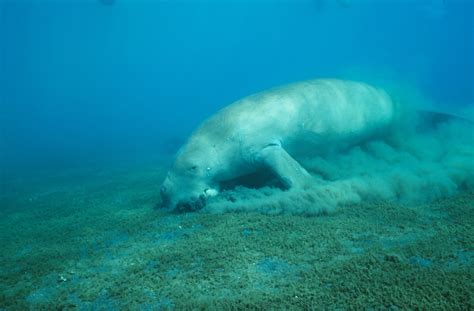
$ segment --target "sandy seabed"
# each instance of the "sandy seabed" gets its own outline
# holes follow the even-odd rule
[[[284,309],[318,310],[323,309],[425,309],[474,310],[474,192],[465,192],[426,204],[403,205],[382,201],[349,205],[327,216],[267,215],[256,213],[226,213],[220,214],[198,213],[178,214],[152,209],[158,200],[159,184],[165,173],[166,166],[153,164],[129,165],[111,168],[83,169],[8,177],[3,180],[0,198],[0,310],[97,310]]]

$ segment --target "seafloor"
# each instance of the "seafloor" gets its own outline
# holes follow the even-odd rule
[[[176,214],[152,209],[158,199],[158,188],[166,167],[150,163],[101,168],[77,169],[58,172],[26,173],[4,176],[1,186],[0,208],[0,310],[50,309],[92,310],[287,309],[425,309],[474,310],[474,193],[460,193],[456,196],[428,204],[400,205],[383,202],[348,206],[331,215],[314,217],[244,213],[209,214],[203,213]]]

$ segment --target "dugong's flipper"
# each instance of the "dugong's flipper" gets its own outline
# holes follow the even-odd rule
[[[278,177],[285,187],[289,188],[294,187],[304,187],[311,179],[310,174],[293,158],[288,154],[284,148],[277,144],[270,144],[262,149],[258,158],[261,163],[262,164],[269,169]]]

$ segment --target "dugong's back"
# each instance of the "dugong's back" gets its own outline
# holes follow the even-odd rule
[[[227,107],[210,119],[209,123],[216,122],[230,124],[239,131],[239,135],[264,135],[284,140],[295,135],[300,136],[305,132],[309,132],[324,136],[342,136],[354,134],[363,134],[388,124],[393,119],[394,111],[394,105],[386,92],[364,83],[333,79],[318,79],[294,83],[275,88],[246,97]]]
[[[386,92],[364,83],[340,80],[314,80],[308,82],[306,87],[304,81],[301,86],[296,86],[296,90],[300,88],[302,95],[306,98],[302,104],[310,110],[301,118],[306,119],[307,127],[320,134],[333,132],[339,135],[371,130],[377,127],[382,126],[388,123],[392,120],[394,112],[393,104]]]

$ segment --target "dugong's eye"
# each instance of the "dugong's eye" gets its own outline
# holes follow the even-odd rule
[[[197,166],[196,165],[192,165],[194,166],[189,167],[189,171],[196,171],[197,170]]]

